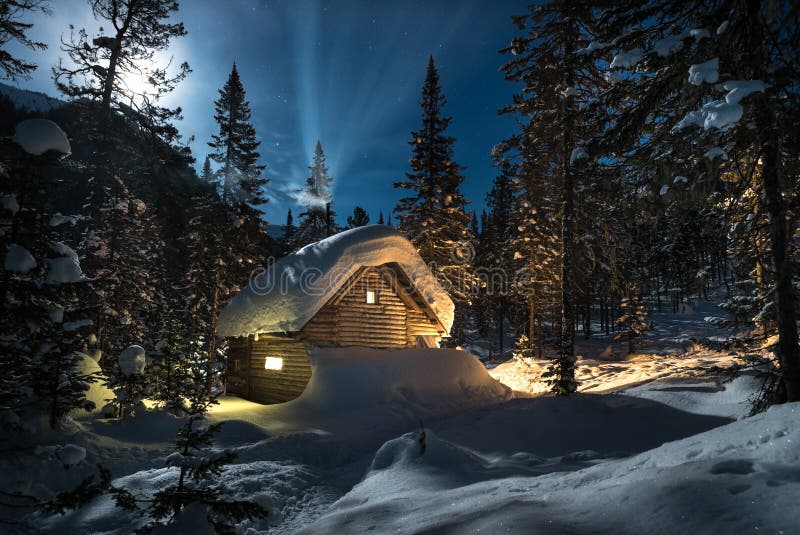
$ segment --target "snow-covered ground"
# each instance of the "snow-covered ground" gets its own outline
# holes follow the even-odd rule
[[[474,356],[454,350],[377,351],[360,349],[328,350],[314,355],[314,378],[302,397],[286,404],[265,406],[232,397],[223,398],[210,417],[224,423],[216,446],[233,449],[238,456],[221,477],[236,495],[259,502],[271,513],[264,521],[242,523],[238,532],[297,533],[738,533],[743,532],[794,533],[800,523],[800,447],[800,405],[778,406],[761,415],[748,418],[748,398],[759,385],[755,377],[743,375],[730,382],[696,368],[728,362],[733,356],[686,342],[704,328],[695,315],[666,318],[641,346],[643,352],[631,358],[606,356],[579,361],[585,392],[564,399],[532,394],[538,387],[515,393],[492,377]],[[79,418],[71,435],[36,437],[54,445],[71,443],[86,450],[86,458],[67,470],[52,450],[2,457],[3,487],[34,493],[76,482],[99,461],[111,470],[117,482],[145,497],[175,479],[175,471],[163,464],[181,420],[160,411],[151,411],[122,422],[94,417]],[[61,517],[34,517],[35,526],[57,533],[129,533],[136,522],[104,496],[80,510]],[[514,384],[514,362],[493,367],[491,375]],[[540,364],[531,363],[513,389],[521,390]],[[604,339],[591,342],[602,352]]]

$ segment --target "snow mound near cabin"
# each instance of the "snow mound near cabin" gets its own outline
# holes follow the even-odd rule
[[[633,533],[794,533],[800,522],[800,510],[795,506],[800,487],[800,403],[772,407],[768,412],[676,441],[625,459],[608,461],[572,473],[554,472],[531,478],[521,466],[516,478],[497,472],[481,458],[454,444],[429,437],[430,454],[422,454],[412,434],[390,442],[383,446],[365,479],[334,504],[326,514],[299,532],[304,533],[367,533],[379,528],[380,533],[407,533],[410,525],[418,533]],[[442,455],[440,450],[459,451],[458,455]]]
[[[346,412],[393,406],[420,417],[435,414],[441,414],[458,409],[499,403],[511,399],[511,390],[491,377],[477,358],[467,352],[451,349],[378,350],[366,348],[323,348],[312,350],[310,356],[313,367],[312,377],[302,396],[291,402],[292,408],[302,409],[321,417],[327,415],[339,417]]]
[[[29,154],[38,156],[46,153],[52,151],[62,155],[67,155],[71,154],[71,147],[67,137],[63,130],[55,122],[45,119],[29,119],[19,123],[16,127],[13,141],[19,145]]]
[[[448,332],[453,322],[453,302],[428,268],[411,243],[396,229],[383,225],[368,225],[343,232],[307,246],[279,260],[251,279],[249,283],[221,313],[218,320],[217,333],[224,337],[246,336],[259,333],[299,331],[361,266],[377,266],[392,262],[397,263]]]

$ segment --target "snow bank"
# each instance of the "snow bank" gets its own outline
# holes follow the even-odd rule
[[[119,367],[122,374],[127,376],[134,375],[138,375],[142,374],[145,368],[146,362],[145,350],[141,346],[135,345],[131,345],[122,351],[118,358]]]
[[[16,244],[10,244],[7,251],[4,263],[4,267],[6,271],[21,273],[26,273],[36,268],[37,266],[37,262],[28,250],[21,246]]]
[[[87,280],[82,271],[79,263],[76,257],[68,256],[47,260],[49,268],[44,281],[49,284],[75,283]]]
[[[0,196],[0,208],[6,210],[12,214],[10,215],[15,215],[19,210],[19,205],[15,195],[13,194],[6,195]]]
[[[41,155],[47,152],[52,151],[62,155],[67,155],[71,154],[71,147],[66,135],[57,124],[52,121],[45,119],[29,119],[19,123],[16,127],[13,141],[19,145],[28,153],[32,155]]]
[[[773,407],[769,412],[655,448],[627,459],[607,461],[572,473],[557,472],[558,467],[536,478],[528,475],[536,458],[516,456],[489,459],[475,454],[462,446],[427,435],[428,450],[423,454],[414,433],[389,442],[381,449],[365,479],[334,504],[328,512],[300,533],[367,533],[379,526],[382,533],[406,533],[411,526],[415,532],[478,533],[534,533],[543,531],[558,533],[740,533],[752,532],[793,533],[800,522],[800,510],[796,506],[797,489],[800,482],[800,403]],[[508,470],[515,463],[517,478],[495,468],[501,461]]]
[[[62,447],[57,448],[55,453],[58,459],[66,466],[73,466],[78,464],[85,460],[86,456],[86,450],[82,447],[72,444],[67,444]]]
[[[477,358],[467,352],[451,349],[378,350],[366,348],[319,348],[311,351],[313,370],[311,381],[301,396],[290,403],[295,408],[301,408],[322,418],[328,415],[339,416],[348,411],[392,405],[419,414],[440,414],[456,409],[497,403],[511,398],[511,390],[492,378]]]
[[[397,263],[412,282],[415,289],[429,305],[448,332],[453,322],[453,302],[428,268],[411,243],[396,229],[382,225],[371,225],[346,231],[305,247],[279,260],[256,277],[235,297],[219,316],[217,333],[223,337],[272,332],[298,332],[361,266],[376,266],[391,262]]]

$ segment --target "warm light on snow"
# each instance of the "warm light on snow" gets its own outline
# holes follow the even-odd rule
[[[281,370],[283,366],[283,359],[278,357],[266,357],[265,362],[265,369],[276,370]]]

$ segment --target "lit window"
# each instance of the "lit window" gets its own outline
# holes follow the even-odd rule
[[[276,370],[281,370],[283,365],[283,359],[276,357],[266,357],[265,362],[265,369]]]
[[[366,293],[366,303],[369,304],[375,304],[377,301],[376,296],[376,292],[374,291],[367,290]]]

